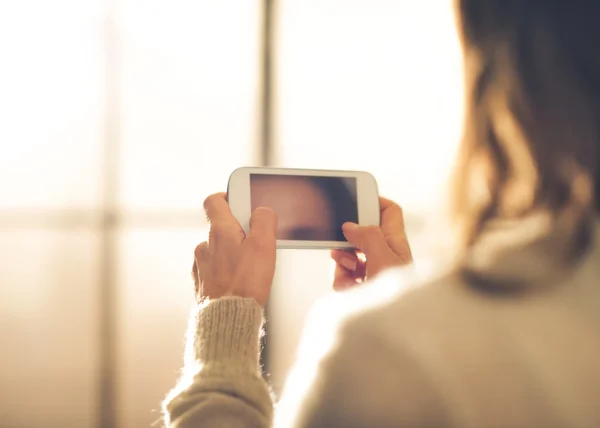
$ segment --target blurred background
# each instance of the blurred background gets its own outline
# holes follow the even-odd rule
[[[191,270],[193,248],[207,235],[201,203],[208,194],[225,189],[229,172],[241,165],[370,170],[377,178],[381,193],[401,203],[417,261],[427,248],[420,238],[425,218],[438,208],[460,130],[462,88],[460,58],[450,1],[444,0],[68,0],[24,0],[0,3],[0,428],[59,427],[133,428],[160,424],[160,401],[177,379],[182,360],[184,332],[192,297]],[[326,251],[281,251],[270,308],[267,363],[271,382],[278,391],[294,358],[295,348],[307,311],[316,298],[330,292],[333,266]]]

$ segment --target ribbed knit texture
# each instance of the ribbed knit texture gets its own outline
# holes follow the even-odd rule
[[[226,297],[202,304],[196,316],[196,336],[194,342],[194,358],[204,365],[228,366],[237,370],[259,371],[259,352],[261,331],[263,320],[263,311],[259,304],[253,299],[242,299],[238,297]]]

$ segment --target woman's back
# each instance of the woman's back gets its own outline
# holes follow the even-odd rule
[[[407,273],[402,269],[390,272],[374,284],[362,290],[355,290],[342,297],[337,305],[341,313],[341,336],[330,341],[341,344],[321,370],[327,374],[318,393],[318,411],[328,410],[334,424],[342,413],[347,417],[346,426],[394,427],[399,426],[513,427],[600,427],[600,273],[600,228],[597,243],[579,266],[555,284],[551,270],[538,272],[540,279],[548,277],[548,283],[533,284],[527,293],[492,294],[469,287],[455,274],[444,274],[416,288],[392,293],[407,282]],[[325,312],[312,318],[316,329],[307,331],[304,349],[322,345],[322,327],[331,320],[332,301],[322,305]],[[299,377],[307,375],[300,367],[288,386],[289,392],[297,387]],[[534,270],[539,262],[524,255],[519,257]],[[310,416],[327,427],[328,414]],[[366,310],[363,303],[374,298],[376,303]],[[359,312],[345,309],[360,306]]]

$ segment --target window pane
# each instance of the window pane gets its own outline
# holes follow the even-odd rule
[[[104,0],[39,0],[34,1],[0,2],[0,61],[2,65],[0,84],[0,192],[0,208],[63,207],[67,205],[81,207],[97,205],[100,186],[99,161],[102,157],[101,148],[104,107]]]
[[[122,181],[121,200],[129,208],[185,209],[197,207],[208,193],[226,189],[228,175],[235,167],[251,163],[254,151],[259,59],[260,12],[259,2],[244,0],[147,2],[140,0],[124,0],[121,15],[123,77],[122,84],[123,140],[121,170]]]
[[[400,201],[408,211],[423,211],[429,208],[435,198],[435,191],[444,180],[460,129],[460,100],[462,95],[460,55],[451,8],[452,2],[445,0],[416,1],[358,0],[282,0],[279,8],[278,93],[281,150],[279,154],[280,162],[287,166],[314,167],[369,170],[376,175],[382,193]]]
[[[277,55],[279,139],[278,161],[285,166],[368,170],[376,176],[382,194],[399,202],[404,207],[407,230],[417,260],[427,247],[419,240],[425,214],[436,206],[456,148],[461,122],[462,75],[460,53],[450,2],[446,0],[415,1],[359,0],[282,0],[279,5],[279,39]],[[331,292],[333,268],[328,252],[283,252],[278,263],[278,274],[271,307],[271,351],[273,355],[273,382],[279,387],[293,360],[302,324],[309,308],[319,296]]]
[[[315,250],[289,251],[283,250],[277,253],[277,270],[269,307],[269,321],[268,340],[270,356],[270,378],[275,392],[280,393],[288,370],[295,360],[297,343],[302,332],[306,316],[310,309],[317,299],[332,292],[333,264],[329,255],[329,251]]]
[[[0,330],[0,343],[3,343],[0,368],[0,425],[8,427],[93,427],[95,421],[98,360],[97,307],[98,281],[98,238],[95,233],[87,231],[57,232],[43,231],[15,232],[0,229],[0,274],[0,312],[3,321]]]
[[[193,259],[193,250],[197,244],[207,237],[202,229],[165,231],[151,231],[139,229],[123,232],[120,242],[121,263],[120,272],[120,319],[119,400],[120,406],[119,427],[132,428],[147,426],[160,418],[160,403],[170,389],[174,387],[183,361],[184,337],[188,314],[193,302],[193,285],[190,275]]]

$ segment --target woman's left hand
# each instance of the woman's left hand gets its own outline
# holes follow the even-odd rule
[[[401,207],[389,199],[380,197],[381,223],[380,227],[345,224],[343,230],[348,241],[358,249],[352,251],[340,250],[332,250],[331,255],[336,264],[333,285],[334,290],[341,291],[354,286],[363,282],[368,278],[373,278],[388,267],[412,264],[412,254],[405,230],[403,214]]]
[[[269,297],[275,271],[276,253],[276,238],[277,219],[275,213],[270,208],[258,208],[252,214],[250,222],[250,230],[247,236],[238,222],[231,213],[225,193],[219,193],[208,197],[203,204],[210,226],[208,241],[197,246],[194,253],[193,273],[196,289],[196,295],[199,302],[208,299],[215,299],[227,296],[237,296],[255,299],[261,306],[265,306]]]

